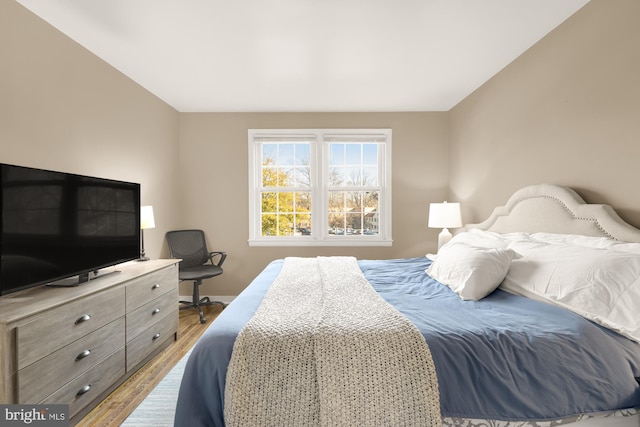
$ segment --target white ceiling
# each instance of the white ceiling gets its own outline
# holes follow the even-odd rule
[[[587,0],[16,0],[176,109],[183,112],[288,111],[446,111],[450,109],[589,1]]]

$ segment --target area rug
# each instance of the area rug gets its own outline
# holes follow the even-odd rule
[[[174,422],[174,418],[179,389],[186,363],[191,351],[188,351],[182,358],[167,374],[150,393],[137,408],[133,411],[121,425],[124,427],[172,427]]]

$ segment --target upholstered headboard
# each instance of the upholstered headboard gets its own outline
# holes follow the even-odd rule
[[[497,207],[486,221],[476,224],[467,224],[464,229],[477,228],[503,233],[519,231],[531,233],[536,232],[543,232],[608,237],[627,242],[640,242],[640,230],[627,223],[608,205],[596,204],[588,204],[573,190],[567,187],[551,184],[540,184],[523,188],[517,191],[510,197],[505,206]]]

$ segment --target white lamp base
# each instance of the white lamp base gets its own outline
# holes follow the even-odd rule
[[[445,244],[451,240],[452,236],[452,235],[447,228],[443,228],[443,229],[440,234],[439,232],[438,239],[438,249],[439,249]]]

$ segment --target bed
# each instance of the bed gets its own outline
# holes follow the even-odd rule
[[[416,328],[426,344],[435,372],[435,384],[440,412],[437,425],[479,427],[541,427],[563,425],[574,427],[640,427],[640,238],[640,231],[623,221],[610,206],[586,204],[576,192],[563,186],[544,184],[523,188],[512,195],[505,205],[497,208],[485,222],[465,226],[435,257],[383,260],[357,260],[358,269],[379,298]],[[228,382],[227,377],[240,371],[237,359],[247,329],[265,309],[269,319],[281,316],[290,306],[295,318],[315,309],[280,298],[269,298],[290,264],[287,260],[277,260],[269,264],[208,328],[191,353],[184,373],[176,409],[175,426],[224,426],[232,398],[258,396],[251,406],[266,401],[265,412],[276,406],[278,410],[297,412],[296,402],[284,402],[274,389],[261,390],[263,375],[281,369],[274,384],[284,384],[297,362],[288,361],[279,367],[270,366],[252,372],[261,380],[235,387],[245,373]],[[329,291],[340,298],[320,304],[327,311],[354,311],[359,319],[366,316],[367,303],[359,310],[357,298],[341,307],[343,292]],[[305,376],[298,384],[285,383],[288,398],[305,395]],[[233,422],[226,425],[310,425],[304,422]],[[382,379],[373,389],[408,374],[395,375],[395,359],[391,379],[386,372],[375,373]],[[388,418],[372,425],[427,425]],[[270,342],[243,349],[250,356],[270,346]],[[355,383],[357,390],[365,393],[359,402],[368,404],[368,387]],[[328,347],[350,347],[350,337],[345,341]],[[426,387],[416,380],[416,384],[401,383],[400,387]],[[333,380],[330,368],[319,381]],[[390,405],[402,407],[406,394]],[[382,365],[392,359],[385,353]],[[385,336],[381,345],[394,340]],[[421,370],[412,364],[408,372]],[[242,411],[245,400],[235,407]],[[375,312],[373,318],[388,316]],[[372,353],[388,352],[377,348]],[[359,288],[354,294],[367,293]],[[339,425],[325,422],[317,425]]]

